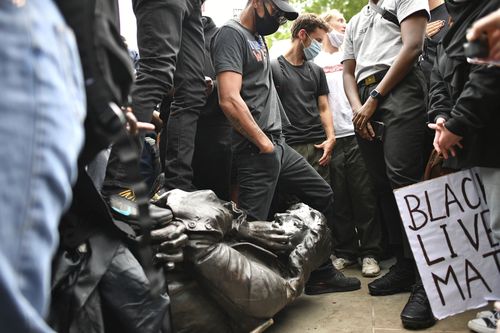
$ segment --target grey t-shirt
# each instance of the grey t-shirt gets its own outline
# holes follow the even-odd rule
[[[347,27],[344,42],[344,52],[343,61],[350,59],[356,59],[355,77],[358,82],[377,72],[388,69],[394,62],[403,44],[401,36],[400,27],[384,18],[374,10],[368,4],[357,14],[350,21]],[[376,4],[380,7],[395,13],[400,23],[409,16],[420,11],[425,11],[430,19],[428,0],[381,0]]]
[[[310,61],[306,62],[299,66],[295,66],[291,64],[281,55],[277,60],[279,62],[282,76],[278,93],[286,114],[291,124],[283,129],[287,144],[306,143],[317,143],[324,140],[326,137],[321,121],[318,105],[318,97],[324,95],[328,95],[329,90],[324,71],[317,65]]]
[[[228,71],[236,72],[242,75],[242,84],[240,95],[248,107],[254,119],[263,132],[267,134],[281,135],[283,109],[272,80],[272,76],[267,47],[262,37],[251,32],[234,20],[230,20],[220,28],[218,34],[214,37],[211,50],[213,62],[216,74]],[[233,131],[233,149],[237,151],[247,147],[249,141],[237,131]],[[288,124],[287,119],[283,121]]]

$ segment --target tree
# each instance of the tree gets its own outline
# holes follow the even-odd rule
[[[336,9],[343,13],[346,19],[349,20],[353,16],[360,11],[362,7],[366,5],[369,1],[365,0],[303,0],[293,0],[292,2],[295,4],[302,4],[303,8],[303,12],[308,12],[312,13],[321,14],[331,9]]]
[[[300,13],[310,13],[321,14],[331,9],[336,9],[343,13],[347,21],[351,19],[350,18],[360,11],[362,7],[366,5],[369,2],[366,0],[289,0]],[[278,32],[269,37],[265,38],[270,48],[274,41],[288,39],[290,38],[290,30],[292,23],[288,22],[280,28]]]

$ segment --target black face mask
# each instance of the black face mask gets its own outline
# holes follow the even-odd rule
[[[265,13],[263,18],[259,17],[256,10],[254,10],[255,12],[255,16],[256,30],[259,35],[264,35],[262,36],[270,35],[276,32],[279,28],[280,24],[278,20],[274,17],[270,15],[264,3],[264,9]]]

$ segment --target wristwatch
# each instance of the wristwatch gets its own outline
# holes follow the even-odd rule
[[[380,101],[384,98],[383,97],[380,93],[380,92],[375,89],[370,92],[370,97],[372,97],[372,98],[377,100]]]

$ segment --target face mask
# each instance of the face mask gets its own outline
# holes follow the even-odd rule
[[[334,30],[333,30],[327,34],[331,43],[333,47],[338,48],[342,45],[344,38],[344,34],[338,32]]]
[[[279,22],[277,19],[270,15],[264,3],[264,9],[265,13],[263,18],[259,17],[256,10],[254,10],[255,12],[255,16],[256,30],[259,35],[264,35],[262,36],[270,35],[276,32],[279,28]]]
[[[308,35],[308,36],[311,40],[311,45],[308,47],[304,47],[304,55],[307,61],[308,60],[312,60],[320,53],[321,49],[321,44],[317,41],[313,39]]]

